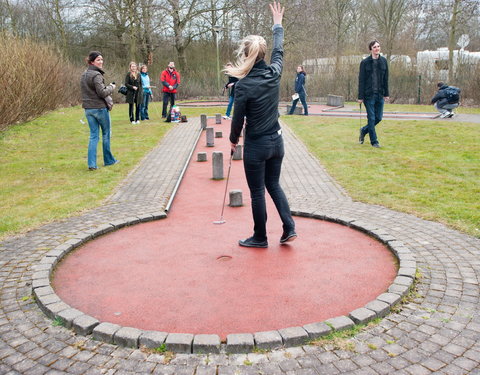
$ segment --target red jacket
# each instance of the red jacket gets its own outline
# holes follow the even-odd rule
[[[163,88],[162,89],[163,92],[174,93],[178,92],[177,91],[176,89],[180,83],[180,73],[174,69],[171,73],[168,69],[168,68],[162,72],[160,76],[160,80]],[[173,90],[170,90],[168,86],[173,86]]]

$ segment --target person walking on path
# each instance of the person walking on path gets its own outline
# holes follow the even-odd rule
[[[104,165],[107,166],[119,163],[112,154],[110,147],[110,129],[111,123],[109,110],[113,104],[111,96],[115,88],[114,82],[106,86],[104,81],[103,58],[102,54],[97,51],[91,51],[86,60],[88,67],[81,77],[81,85],[82,103],[90,130],[87,160],[89,170],[97,170],[97,147],[99,139],[99,131],[101,128],[102,136],[102,142]]]
[[[295,80],[295,93],[297,98],[293,100],[289,114],[290,115],[294,114],[295,109],[298,102],[300,100],[303,106],[304,110],[304,115],[308,116],[308,106],[306,102],[306,98],[307,94],[305,89],[306,73],[303,66],[299,65],[297,68],[297,74]]]
[[[142,103],[140,109],[140,118],[142,121],[149,120],[148,107],[152,93],[150,83],[150,79],[148,73],[148,69],[147,65],[142,65],[140,72],[141,82],[143,90],[143,96]]]
[[[279,180],[284,153],[284,146],[281,129],[278,119],[279,115],[278,111],[280,82],[283,64],[283,47],[284,31],[282,24],[284,9],[280,4],[274,1],[270,6],[273,18],[273,48],[271,58],[271,65],[267,65],[264,59],[267,47],[264,37],[256,35],[248,36],[241,42],[238,61],[231,67],[224,69],[226,73],[239,79],[235,86],[235,96],[234,111],[229,139],[231,143],[231,151],[234,152],[243,128],[245,117],[244,164],[245,173],[251,196],[254,231],[253,236],[239,241],[239,246],[267,248],[268,244],[266,228],[267,214],[265,198],[265,187],[272,198],[283,224],[283,233],[280,239],[280,243],[294,240],[297,236],[295,229],[295,225],[285,193],[279,184]]]
[[[175,105],[175,98],[180,81],[180,74],[175,68],[174,62],[169,62],[168,67],[161,73],[160,80],[162,87],[163,95],[163,99],[162,118],[167,118],[167,110],[168,104],[170,101],[170,109]]]
[[[378,41],[374,40],[367,45],[372,54],[360,62],[358,92],[358,103],[364,103],[366,109],[368,124],[360,129],[359,141],[360,145],[364,143],[364,139],[367,133],[369,134],[371,145],[376,148],[380,147],[375,128],[378,123],[382,120],[383,114],[384,102],[389,100],[389,75],[388,66],[386,58],[380,55],[380,45]]]
[[[126,102],[129,104],[129,115],[130,121],[132,125],[139,124],[140,112],[140,107],[142,103],[143,97],[142,81],[135,62],[130,62],[129,67],[129,71],[126,75],[125,80],[125,85],[127,88]],[[135,113],[134,110],[134,105],[135,107]]]
[[[459,99],[460,89],[454,86],[449,86],[442,82],[437,83],[438,90],[434,97],[432,98],[431,102],[437,110],[441,113],[440,118],[450,118],[454,116],[453,110],[459,106]]]
[[[235,83],[238,82],[238,78],[232,76],[228,76],[228,81],[224,88],[229,91],[229,100],[225,116],[223,116],[223,120],[224,119],[230,120],[232,118],[230,116],[234,101],[235,89]],[[225,65],[225,68],[229,68],[233,66],[230,62]]]

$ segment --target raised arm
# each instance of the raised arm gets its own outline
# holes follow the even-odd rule
[[[274,1],[272,4],[269,4],[270,9],[271,9],[273,20],[274,25],[282,25],[283,16],[285,8],[281,6],[279,2]]]

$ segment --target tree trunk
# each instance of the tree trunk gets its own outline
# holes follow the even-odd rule
[[[453,9],[450,25],[449,41],[448,46],[449,50],[448,69],[448,80],[449,84],[453,82],[454,76],[454,60],[453,58],[455,45],[456,29],[457,23],[458,7],[461,0],[454,0]]]

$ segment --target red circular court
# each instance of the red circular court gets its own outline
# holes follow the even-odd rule
[[[223,132],[223,138],[215,138],[215,147],[206,147],[203,133],[166,219],[127,227],[96,239],[75,250],[57,267],[52,284],[59,297],[71,306],[99,320],[141,329],[167,332],[218,334],[223,340],[229,333],[259,332],[304,325],[343,315],[370,302],[387,289],[397,275],[394,256],[384,245],[362,233],[339,224],[308,218],[296,217],[298,239],[283,246],[278,243],[282,233],[281,222],[267,193],[269,249],[241,248],[237,240],[251,236],[252,223],[248,190],[245,180],[242,161],[233,161],[228,190],[239,189],[243,191],[243,207],[225,207],[225,224],[214,224],[220,217],[226,180],[212,181],[212,151],[223,151],[225,176],[228,168],[229,145],[228,140],[229,122],[224,120],[222,125],[208,124]],[[208,162],[196,162],[196,154],[207,151]]]

